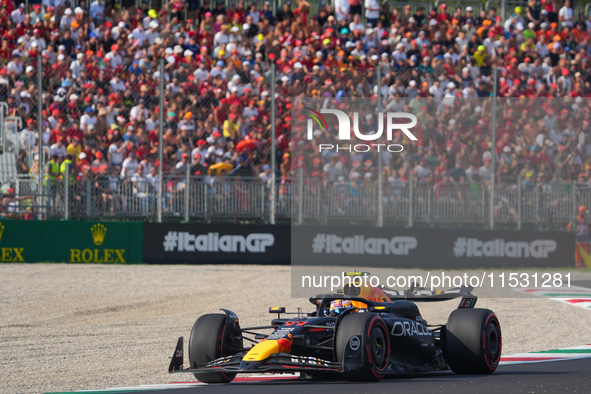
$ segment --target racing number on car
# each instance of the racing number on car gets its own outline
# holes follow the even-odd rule
[[[297,326],[302,326],[306,324],[308,322],[304,321],[289,321],[284,324],[284,326],[291,326],[295,324]]]

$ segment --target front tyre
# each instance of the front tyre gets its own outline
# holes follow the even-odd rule
[[[338,327],[335,342],[337,360],[343,362],[343,377],[350,381],[377,381],[384,377],[388,369],[390,354],[390,344],[389,335],[386,325],[379,315],[370,313],[354,313],[344,317]]]
[[[493,311],[487,309],[469,308],[456,310],[450,314],[445,332],[444,356],[451,370],[458,374],[489,374],[494,372],[497,368],[501,357],[502,341],[500,324],[497,317]]]
[[[227,355],[222,347],[224,331],[227,317],[225,314],[207,314],[198,318],[192,329],[189,341],[189,359],[191,367],[195,365],[201,365]],[[236,374],[231,374],[223,372],[207,373],[199,373],[194,373],[195,378],[204,383],[229,383],[235,378]]]

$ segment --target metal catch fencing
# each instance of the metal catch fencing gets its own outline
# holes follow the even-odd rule
[[[351,181],[323,182],[317,179],[295,178],[282,178],[277,183],[276,218],[278,222],[301,224],[307,223],[316,224],[357,223],[377,226],[378,220],[377,202],[380,197],[383,203],[383,225],[486,228],[491,224],[489,214],[492,202],[494,215],[494,228],[515,229],[562,230],[575,217],[578,205],[591,206],[591,185],[579,183],[551,183],[540,186],[517,183],[496,183],[493,202],[487,186],[477,183],[440,183],[432,186],[394,179],[385,182],[381,197],[375,183],[371,181]],[[126,218],[132,220],[155,220],[157,202],[156,191],[157,179],[141,176],[133,176],[122,180],[118,174],[103,174],[94,177],[78,179],[68,186],[63,178],[54,187],[46,186],[44,196],[38,193],[38,180],[32,176],[21,176],[11,181],[16,193],[0,206],[0,217],[43,219]],[[268,183],[258,178],[218,176],[185,176],[178,174],[165,177],[162,201],[163,216],[166,220],[220,222],[226,221],[268,223],[270,219],[270,191]]]

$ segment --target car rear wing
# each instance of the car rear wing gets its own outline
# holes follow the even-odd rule
[[[467,286],[458,287],[446,290],[430,290],[426,288],[417,286],[413,283],[409,289],[405,290],[398,290],[381,287],[382,291],[393,301],[398,300],[404,300],[416,302],[427,302],[446,301],[454,299],[461,298],[461,301],[458,308],[473,308],[478,298],[470,292],[475,288]]]

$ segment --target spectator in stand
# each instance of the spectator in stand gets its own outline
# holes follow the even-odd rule
[[[365,16],[368,24],[371,24],[371,27],[377,27],[377,22],[380,17],[380,10],[381,8],[379,2],[376,0],[365,0],[364,6],[365,12]]]
[[[565,0],[564,5],[558,12],[558,17],[562,28],[572,28],[574,25],[574,12],[571,6],[571,0]]]
[[[350,17],[351,11],[351,0],[335,0],[335,12],[336,18],[339,23],[348,21]],[[356,1],[360,3],[360,0],[353,0],[354,3]]]
[[[495,149],[498,177],[516,180],[520,174],[536,187],[543,179],[578,180],[586,165],[591,165],[591,142],[587,136],[591,114],[584,102],[591,94],[591,86],[586,82],[591,74],[589,20],[577,22],[571,1],[532,1],[500,17],[493,7],[474,16],[470,7],[454,9],[452,16],[444,3],[428,14],[419,8],[414,14],[409,6],[391,10],[374,0],[337,0],[334,8],[320,4],[319,12],[312,16],[308,2],[284,2],[275,15],[266,2],[261,12],[255,5],[217,3],[213,10],[205,6],[198,13],[193,2],[174,1],[162,9],[149,9],[147,3],[123,11],[97,0],[86,11],[63,4],[31,8],[1,6],[8,21],[0,45],[0,98],[8,103],[10,115],[21,116],[28,127],[19,137],[36,147],[36,127],[27,120],[41,121],[50,151],[61,157],[82,149],[96,174],[105,165],[104,177],[121,175],[121,166],[133,152],[145,175],[151,173],[150,158],[158,152],[159,110],[164,111],[165,172],[172,171],[186,153],[205,174],[207,166],[227,163],[235,169],[234,176],[249,174],[263,178],[270,161],[271,103],[275,103],[278,156],[278,174],[287,179],[298,166],[291,167],[291,151],[298,140],[292,129],[302,123],[291,119],[291,107],[301,97],[335,98],[371,96],[381,92],[387,111],[414,111],[420,119],[420,143],[408,142],[404,135],[395,137],[405,146],[404,155],[388,155],[383,165],[395,181],[406,182],[412,169],[421,185],[437,182],[466,182],[481,187],[493,177],[485,152],[490,150],[492,71],[496,66],[502,118],[496,120],[501,143]],[[376,183],[376,158],[357,152],[351,155],[304,156],[302,162],[317,167],[308,174],[329,183],[349,178],[353,193],[364,194],[356,185]],[[37,120],[36,54],[43,54],[44,114]],[[517,99],[536,97],[561,99],[534,105]],[[159,82],[164,77],[165,109],[158,108]],[[277,62],[277,81],[270,81],[270,63]],[[166,73],[160,76],[157,59],[166,57]],[[382,86],[376,86],[376,64],[381,66]],[[270,84],[276,82],[277,97],[271,98]],[[183,20],[187,7],[191,20]],[[366,169],[367,158],[374,163]]]

